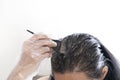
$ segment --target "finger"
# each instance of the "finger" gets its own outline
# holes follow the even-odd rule
[[[46,35],[42,33],[38,33],[40,34],[34,34],[34,36],[29,39],[33,41],[44,39],[48,39],[50,38]]]
[[[52,47],[56,47],[57,45],[57,43],[51,40],[41,40],[37,41],[33,43],[35,47],[36,45],[38,48],[43,46]]]
[[[41,47],[40,49],[34,50],[33,50],[31,54],[33,56],[37,56],[35,57],[43,55],[48,52],[50,52],[50,48],[48,47]]]
[[[41,47],[40,50],[34,51],[31,55],[32,58],[37,59],[41,58],[42,59],[46,57],[51,57],[53,50],[52,52],[52,48],[46,47]]]
[[[50,53],[44,53],[44,55],[38,56],[33,56],[33,57],[36,61],[40,61],[46,58],[50,57]]]
[[[50,52],[51,51],[50,47],[41,47],[39,50],[40,54],[43,55],[45,54],[43,53]]]

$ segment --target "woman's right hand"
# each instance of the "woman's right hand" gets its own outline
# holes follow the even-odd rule
[[[52,54],[52,47],[56,47],[57,46],[56,42],[52,41],[52,39],[51,39],[47,36],[43,34],[35,34],[33,37],[28,40],[24,42],[23,47],[22,53],[23,53],[21,57],[20,64],[24,66],[25,65],[31,64],[35,64],[40,63],[43,59],[51,56]]]
[[[22,53],[20,60],[18,64],[14,70],[10,75],[8,79],[9,80],[15,80],[14,78],[11,78],[12,76],[14,77],[15,74],[17,76],[18,73],[20,77],[26,78],[28,76],[37,69],[41,61],[46,58],[51,56],[52,54],[52,47],[56,47],[58,45],[47,36],[43,34],[36,34],[28,40],[24,42],[23,46]],[[19,79],[17,80],[21,80],[23,79]],[[10,77],[11,79],[9,79]]]

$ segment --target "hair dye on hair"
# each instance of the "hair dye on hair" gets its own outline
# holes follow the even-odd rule
[[[75,71],[80,72],[84,72],[88,75],[87,76],[93,79],[98,79],[100,78],[102,74],[102,70],[104,66],[108,66],[108,72],[104,80],[120,80],[120,69],[116,59],[114,57],[106,47],[95,37],[91,35],[82,33],[80,34],[73,34],[66,37],[60,40],[60,42],[59,47],[56,48],[51,59],[52,68],[52,72],[54,75],[54,71],[55,72],[63,74],[67,72],[73,72]]]

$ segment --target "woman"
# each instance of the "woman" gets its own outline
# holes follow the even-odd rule
[[[20,60],[18,64],[8,78],[8,80],[24,80],[32,73],[36,70],[43,59],[47,57],[51,57],[52,72],[51,76],[48,76],[37,79],[40,80],[120,80],[120,69],[117,62],[114,57],[104,46],[100,41],[91,35],[87,34],[73,34],[66,37],[58,41],[54,41],[45,35],[41,34],[36,34],[30,39],[24,43],[23,49],[23,53]]]

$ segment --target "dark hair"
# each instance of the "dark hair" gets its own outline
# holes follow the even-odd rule
[[[58,50],[55,50],[51,59],[52,68],[52,72],[62,73],[69,72],[77,71],[78,72],[84,72],[91,78],[96,78],[96,79],[101,77],[103,67],[106,66],[108,66],[108,72],[104,80],[120,80],[120,69],[118,64],[116,60],[113,55],[109,52],[99,40],[93,36],[88,34],[80,33],[82,34],[73,34],[66,37],[60,40],[61,44],[59,44],[59,48],[56,49]]]

